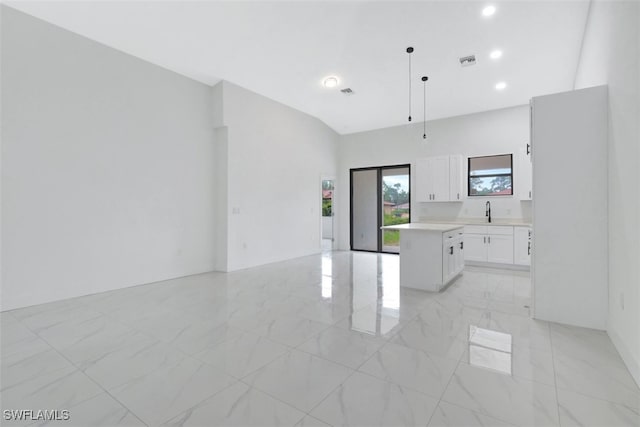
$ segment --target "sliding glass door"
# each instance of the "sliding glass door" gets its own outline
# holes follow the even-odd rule
[[[410,222],[410,165],[398,165],[355,169],[351,169],[351,219],[350,223],[351,235],[351,250],[399,253],[399,232],[391,230],[380,230],[380,226],[406,223]]]

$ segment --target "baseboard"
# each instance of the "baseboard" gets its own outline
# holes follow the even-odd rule
[[[481,267],[490,268],[511,270],[522,271],[530,271],[530,266],[525,265],[511,264],[493,263],[487,262],[469,261],[465,261],[465,265],[477,267]]]
[[[624,362],[639,388],[640,386],[640,361],[635,359],[632,353],[624,342],[617,333],[611,330],[606,330],[607,333]]]

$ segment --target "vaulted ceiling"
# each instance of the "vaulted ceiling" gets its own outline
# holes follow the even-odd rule
[[[339,133],[344,134],[408,123],[408,45],[415,48],[412,58],[412,108],[414,121],[421,121],[423,114],[423,89],[420,77],[427,74],[427,120],[525,104],[534,96],[572,89],[589,7],[588,1],[413,1],[193,1],[97,1],[47,2],[15,1],[6,4],[71,31],[158,65],[211,85],[224,79],[317,117]],[[337,76],[340,82],[336,88],[325,88],[321,82],[329,75]],[[476,54],[477,64],[461,68],[459,57]],[[481,12],[489,3],[497,7],[494,15],[486,18]],[[490,59],[489,55],[496,48],[504,53],[499,60]],[[499,91],[494,89],[497,82],[506,82],[506,89]],[[350,87],[354,95],[345,95],[339,90]]]

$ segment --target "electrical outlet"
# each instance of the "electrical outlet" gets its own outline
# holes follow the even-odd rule
[[[620,305],[622,310],[624,310],[624,293],[621,293],[620,296]]]

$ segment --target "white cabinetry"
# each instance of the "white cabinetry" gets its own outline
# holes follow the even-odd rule
[[[519,189],[518,193],[521,200],[532,200],[533,196],[532,181],[532,174],[533,170],[532,165],[530,151],[530,145],[526,143],[526,147],[521,149],[518,162],[520,171],[517,177],[520,181],[516,180],[515,184]]]
[[[447,283],[454,277],[461,272],[464,267],[464,255],[463,228],[452,232],[444,233],[442,241],[443,243],[443,284]]]
[[[509,235],[495,234],[491,233],[487,235],[487,262],[506,264],[513,264],[514,258],[513,245],[514,243],[513,234]],[[513,227],[506,227],[510,229],[511,233],[513,233]]]
[[[519,265],[531,265],[531,227],[514,227],[514,264]]]
[[[449,201],[462,201],[463,191],[463,173],[462,156],[458,155],[453,156],[449,156]]]
[[[513,239],[513,226],[489,226],[471,225],[464,228],[465,243],[466,245],[464,253],[465,261],[484,262],[503,264],[514,264]]]
[[[536,194],[532,207],[533,229],[532,289],[534,289],[534,318],[601,330],[607,329],[608,297],[608,214],[608,191],[616,182],[608,183],[608,98],[606,85],[591,88],[533,98],[532,131],[533,181]]]
[[[383,227],[383,229],[391,229],[400,230],[400,286],[429,291],[438,291],[455,278],[464,269],[464,235],[462,227],[443,224],[428,224],[413,223]]]
[[[487,262],[486,235],[486,233],[478,234],[471,234],[467,232],[465,226],[465,250],[464,254],[465,258],[465,261],[483,262]]]
[[[416,162],[415,181],[416,190],[415,192],[416,200],[420,202],[435,202],[462,201],[462,156],[438,156],[418,159]]]

